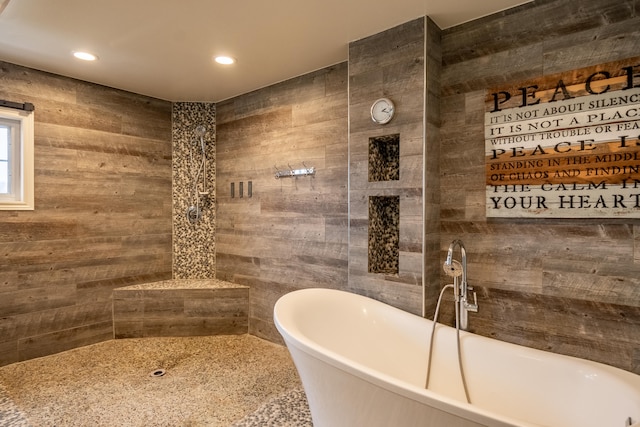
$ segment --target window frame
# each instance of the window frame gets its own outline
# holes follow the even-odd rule
[[[0,118],[11,121],[18,122],[19,133],[18,146],[13,145],[9,153],[9,162],[18,160],[18,177],[12,177],[16,180],[15,193],[7,196],[0,195],[0,210],[35,210],[34,197],[34,112],[4,107],[0,107]]]

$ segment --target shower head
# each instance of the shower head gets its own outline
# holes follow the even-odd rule
[[[207,130],[205,126],[203,125],[198,125],[197,127],[196,125],[195,132],[196,136],[201,137],[203,137],[205,134]]]
[[[463,272],[463,268],[461,263],[460,262],[456,260],[452,260],[450,263],[446,262],[444,263],[443,267],[445,274],[451,277],[457,277],[462,276]]]

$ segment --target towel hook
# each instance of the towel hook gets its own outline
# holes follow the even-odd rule
[[[288,171],[284,170],[280,170],[275,164],[274,167],[276,171],[275,176],[276,180],[283,177],[293,177],[309,175],[315,175],[315,167],[309,167],[303,162],[304,169],[294,169],[288,162]]]

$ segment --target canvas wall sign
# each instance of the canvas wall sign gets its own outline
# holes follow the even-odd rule
[[[486,211],[487,217],[625,217],[640,218],[640,57],[628,60],[591,67],[489,90],[486,98],[485,115],[485,127]]]

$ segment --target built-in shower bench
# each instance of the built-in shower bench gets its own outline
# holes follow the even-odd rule
[[[248,333],[249,287],[215,279],[176,279],[135,285],[113,289],[113,316],[114,338],[120,338],[178,336],[194,336]]]

